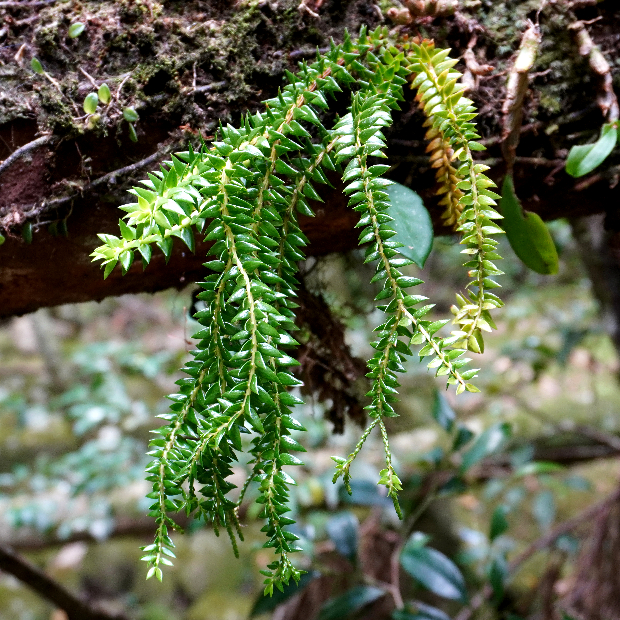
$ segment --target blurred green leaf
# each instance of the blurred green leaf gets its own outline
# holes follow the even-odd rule
[[[508,511],[508,507],[504,505],[499,505],[494,511],[491,518],[489,537],[491,541],[495,540],[499,536],[506,532],[508,529],[508,523],[506,517]]]
[[[445,396],[438,390],[435,393],[432,413],[433,417],[442,428],[448,432],[452,430],[454,421],[456,417],[454,410],[452,409]]]
[[[461,471],[466,471],[486,457],[492,454],[502,448],[511,434],[511,426],[507,423],[497,423],[485,430],[482,434],[478,436],[471,448],[464,453],[462,458]]]
[[[344,594],[325,603],[318,617],[318,620],[344,620],[367,605],[385,595],[385,590],[370,586],[357,586]]]
[[[35,57],[34,56],[31,60],[31,67],[34,72],[38,74],[43,74],[44,70],[40,61]]]
[[[285,602],[292,597],[300,593],[308,586],[310,582],[321,575],[315,571],[311,573],[306,573],[301,576],[298,584],[291,580],[288,585],[284,586],[283,593],[275,589],[272,596],[267,596],[261,595],[255,602],[250,613],[250,617],[254,617],[259,615],[273,611],[277,606]]]
[[[392,502],[389,498],[381,494],[376,482],[365,480],[353,480],[350,484],[352,492],[350,496],[344,487],[340,487],[338,492],[340,501],[347,504],[366,506],[391,506]]]
[[[469,443],[474,437],[474,433],[465,426],[460,423],[457,427],[457,431],[456,436],[453,443],[452,450],[457,451]]]
[[[524,212],[515,191],[512,176],[506,175],[502,188],[501,211],[504,218],[502,224],[512,248],[521,261],[530,269],[541,274],[557,274],[559,267],[559,259],[554,242],[545,224],[537,214],[530,212]]]
[[[537,494],[534,498],[532,505],[532,513],[539,525],[540,529],[544,531],[549,529],[555,519],[556,509],[555,499],[553,494],[550,490],[546,489]]]
[[[564,484],[568,487],[574,490],[581,491],[588,491],[592,490],[592,483],[584,477],[576,475],[571,475],[564,478]]]
[[[448,599],[459,600],[463,602],[467,601],[467,593],[463,576],[458,568],[452,561],[439,551],[426,547],[420,547],[418,542],[409,540],[400,555],[400,562],[404,570],[410,574],[414,579],[431,591],[438,595]]]
[[[129,123],[129,136],[131,141],[133,142],[137,142],[138,140],[137,134],[134,127],[133,123]]]
[[[600,165],[609,155],[613,150],[616,144],[618,135],[618,131],[616,127],[616,122],[603,125],[599,139],[595,143],[584,145],[577,145],[572,147],[569,153],[566,164],[566,170],[569,175],[577,178],[586,175]]]
[[[432,248],[434,233],[431,218],[420,197],[417,193],[401,184],[395,183],[386,188],[391,204],[387,212],[394,220],[393,224],[396,235],[392,239],[404,245],[398,251],[404,256],[415,262],[419,267],[423,267],[426,260]]]
[[[564,467],[556,463],[541,461],[537,461],[528,463],[515,470],[514,475],[519,477],[523,476],[556,473],[565,469]]]
[[[124,108],[123,109],[123,115],[124,119],[130,123],[136,122],[139,120],[139,116],[133,107],[126,107]]]
[[[33,235],[33,229],[31,221],[26,221],[23,225],[21,231],[22,237],[24,241],[28,244],[32,243]]]
[[[359,522],[356,516],[352,513],[347,511],[338,514],[329,519],[326,525],[326,530],[330,539],[334,544],[337,552],[350,560],[354,560],[357,554],[358,544],[358,534]]]
[[[414,611],[409,610],[409,606],[407,609],[393,611],[392,620],[450,620],[450,617],[443,611],[435,607],[418,602],[416,602],[415,607]]]
[[[495,558],[491,564],[488,574],[489,581],[493,590],[493,604],[498,605],[504,597],[505,591],[505,583],[507,576],[507,566],[505,560],[501,558]]]
[[[88,114],[94,114],[97,108],[99,99],[97,93],[93,92],[87,95],[84,101],[83,106],[84,111]]]
[[[84,32],[85,28],[85,24],[81,22],[75,22],[69,27],[68,32],[68,38],[76,38],[80,36]]]

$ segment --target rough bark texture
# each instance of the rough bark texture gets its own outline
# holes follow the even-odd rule
[[[242,112],[260,109],[262,99],[275,95],[284,71],[328,44],[330,37],[341,41],[345,27],[355,33],[362,24],[395,26],[383,17],[392,4],[387,0],[374,4],[369,0],[305,0],[309,11],[299,7],[298,0],[221,2],[128,0],[97,2],[53,1],[0,3],[0,159],[0,230],[8,239],[0,249],[0,317],[30,312],[41,306],[90,300],[126,293],[179,287],[200,276],[204,245],[192,256],[178,244],[167,267],[159,254],[143,274],[137,265],[123,278],[117,270],[104,282],[100,271],[87,256],[98,243],[96,232],[116,232],[124,191],[171,151],[202,136],[212,136],[219,122],[237,122]],[[617,209],[618,156],[611,156],[592,177],[575,181],[563,172],[563,162],[571,144],[587,142],[597,134],[603,119],[597,104],[599,85],[570,35],[569,26],[576,19],[603,18],[587,27],[607,57],[617,82],[619,11],[611,0],[600,2],[548,2],[540,17],[543,36],[541,50],[525,101],[525,119],[515,167],[516,187],[526,209],[540,213],[546,219],[595,214]],[[475,33],[478,39],[472,49],[479,64],[493,66],[493,72],[473,78],[471,95],[480,108],[480,128],[490,149],[480,155],[492,165],[492,177],[499,182],[505,170],[500,148],[502,102],[505,95],[504,76],[528,19],[535,18],[541,2],[532,0],[496,2],[462,1],[456,16],[419,19],[401,33],[423,33],[462,56]],[[420,116],[410,94],[389,137],[390,177],[419,191],[433,213],[439,234],[441,209],[435,207],[434,175],[424,151]],[[336,189],[322,193],[326,203],[318,206],[317,217],[303,222],[311,243],[308,252],[313,256],[356,246],[355,219]],[[83,99],[104,82],[111,88],[112,104],[98,107],[99,122],[84,117]],[[122,109],[131,105],[141,116],[135,125],[138,141],[132,143]],[[69,38],[67,28],[76,21],[86,25],[79,37]],[[35,230],[30,245],[20,235],[29,221]],[[30,62],[38,57],[46,74],[33,73]],[[50,136],[11,158],[17,149],[43,136]],[[68,236],[53,235],[67,227]]]

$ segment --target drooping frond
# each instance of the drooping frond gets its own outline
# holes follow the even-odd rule
[[[205,305],[195,316],[200,325],[197,347],[183,369],[187,376],[177,382],[179,389],[151,444],[148,480],[153,483],[151,513],[157,525],[155,543],[144,548],[150,576],[162,577],[161,566],[174,557],[170,529],[177,527],[170,513],[183,510],[212,523],[216,533],[225,528],[235,549],[242,536],[236,511],[250,484],[257,484],[267,548],[273,548],[275,557],[264,572],[267,594],[302,575],[291,559],[297,537],[289,529],[289,488],[296,483],[285,468],[302,464],[293,453],[305,451],[291,433],[305,430],[293,416],[293,407],[302,401],[288,391],[299,383],[289,369],[298,363],[290,353],[294,347],[296,274],[307,240],[299,225],[297,213],[313,216],[308,200],[321,200],[315,186],[328,183],[326,172],[341,172],[350,204],[360,215],[360,244],[366,246],[366,261],[378,265],[372,281],[383,284],[377,298],[387,318],[377,329],[376,353],[368,363],[371,388],[367,410],[372,421],[348,459],[336,458],[338,472],[349,486],[349,466],[374,428],[378,426],[385,449],[386,466],[380,478],[400,515],[397,496],[402,487],[392,463],[384,418],[396,415],[397,377],[415,345],[423,345],[418,356],[431,358],[428,366],[460,392],[477,390],[469,381],[477,372],[465,369],[464,349],[476,350],[479,331],[492,324],[487,310],[502,303],[490,294],[494,243],[487,236],[494,233],[491,185],[470,155],[475,146],[471,103],[461,97],[445,53],[435,50],[431,44],[395,46],[384,28],[352,41],[348,36],[311,64],[300,63],[298,74],[287,73],[287,84],[262,112],[246,116],[239,127],[221,127],[217,142],[175,155],[132,192],[138,201],[125,206],[120,237],[101,235],[103,243],[92,255],[104,264],[106,277],[119,263],[124,273],[131,267],[136,251],[147,265],[155,243],[168,258],[175,236],[193,250],[196,232],[212,243],[198,299]],[[478,287],[456,317],[460,330],[446,339],[437,333],[449,320],[431,322],[425,318],[433,305],[422,305],[426,298],[409,291],[422,280],[403,274],[402,269],[413,262],[399,254],[389,213],[387,167],[369,160],[385,157],[383,128],[391,125],[391,113],[403,98],[402,88],[411,72],[419,74],[414,83],[420,90],[420,100],[428,117],[432,152],[443,152],[438,179],[453,212],[462,211],[458,221],[471,261],[471,284]],[[349,89],[352,97],[350,111],[328,130],[323,121],[332,93]],[[239,450],[250,453],[250,474],[239,492],[230,480]]]
[[[460,339],[456,345],[478,353],[484,350],[482,331],[491,331],[495,326],[489,311],[503,305],[500,299],[488,290],[499,287],[493,278],[502,273],[492,261],[502,258],[496,252],[497,242],[491,237],[504,231],[493,221],[502,217],[494,208],[498,195],[491,190],[495,185],[484,173],[489,167],[474,162],[472,152],[485,149],[475,140],[480,137],[476,132],[473,120],[476,114],[472,101],[463,96],[463,86],[458,83],[461,74],[451,69],[457,61],[449,57],[449,50],[438,50],[430,40],[411,45],[412,70],[416,76],[411,86],[418,89],[419,100],[444,150],[450,148],[455,153],[452,157],[460,163],[454,176],[460,180],[454,187],[464,193],[459,198],[459,206],[454,210],[463,209],[458,221],[458,231],[464,234],[461,243],[467,247],[462,251],[470,258],[465,264],[470,279],[467,296],[457,295],[458,307],[454,308],[455,316],[454,323],[458,325],[458,330],[452,333]]]

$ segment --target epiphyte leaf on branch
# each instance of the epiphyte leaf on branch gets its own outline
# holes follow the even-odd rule
[[[589,173],[597,167],[607,158],[614,148],[616,144],[618,136],[618,129],[615,123],[609,123],[602,126],[600,138],[595,142],[590,144],[573,146],[569,153],[566,164],[566,170],[568,174],[576,178],[581,177]]]
[[[404,256],[415,262],[419,267],[423,267],[426,260],[431,251],[434,237],[431,218],[420,197],[416,192],[401,184],[395,183],[386,188],[391,204],[388,213],[394,220],[393,226],[396,233],[394,240],[404,244],[398,251]]]
[[[515,191],[512,177],[507,175],[504,181],[502,189],[501,210],[504,217],[503,224],[508,239],[515,253],[527,267],[540,274],[557,274],[559,267],[559,261],[556,246],[545,224],[537,214],[530,212],[524,213]]]

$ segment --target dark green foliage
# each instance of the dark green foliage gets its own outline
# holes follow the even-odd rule
[[[393,467],[384,418],[394,416],[399,374],[414,345],[423,345],[419,357],[431,357],[428,366],[460,392],[477,390],[469,381],[477,371],[463,369],[468,360],[462,357],[465,348],[480,350],[480,331],[492,325],[488,310],[502,303],[485,289],[496,286],[489,276],[500,273],[490,262],[496,244],[487,235],[502,231],[490,221],[496,216],[490,182],[470,157],[476,148],[471,101],[462,98],[445,51],[437,51],[430,43],[396,46],[383,29],[368,35],[363,31],[355,43],[348,37],[310,65],[303,63],[277,97],[266,102],[266,111],[245,117],[239,128],[224,126],[212,146],[177,154],[133,192],[138,201],[121,207],[129,213],[120,225],[121,237],[100,235],[104,244],[92,254],[104,263],[106,277],[119,262],[124,273],[130,268],[137,252],[146,266],[155,243],[168,258],[175,236],[193,250],[195,232],[213,242],[199,299],[206,305],[195,317],[203,327],[194,337],[200,340],[172,402],[166,421],[151,444],[148,478],[153,484],[151,514],[157,522],[156,542],[144,548],[150,575],[162,576],[160,564],[170,564],[173,544],[168,531],[176,526],[169,513],[184,510],[228,532],[235,550],[240,533],[237,510],[250,483],[257,483],[267,547],[274,549],[275,557],[264,572],[267,595],[304,573],[291,562],[297,536],[288,530],[288,487],[295,483],[283,467],[302,464],[294,453],[304,450],[291,433],[305,430],[292,416],[292,407],[302,402],[288,388],[301,384],[288,369],[297,363],[289,353],[298,344],[293,337],[297,262],[304,258],[305,237],[298,224],[298,213],[313,215],[307,199],[320,199],[316,186],[327,182],[325,172],[337,170],[343,175],[350,206],[360,213],[360,244],[366,245],[366,261],[378,265],[372,281],[384,286],[377,297],[387,318],[377,329],[376,353],[370,361],[369,425],[353,453],[347,459],[337,458],[336,478],[342,475],[349,490],[349,466],[376,425],[385,445],[385,465],[380,478],[400,515],[397,496],[402,486]],[[400,254],[388,208],[386,168],[368,159],[385,157],[382,128],[391,125],[391,113],[403,98],[402,87],[412,73],[419,75],[414,83],[428,100],[425,111],[462,162],[458,172],[464,194],[461,224],[472,284],[479,288],[456,316],[460,329],[447,339],[436,334],[448,321],[431,322],[424,318],[433,306],[422,304],[427,299],[410,291],[422,281],[400,271],[414,262]],[[332,93],[351,89],[351,110],[329,131],[321,119]],[[234,501],[230,476],[238,451],[246,449],[251,456],[251,473]]]

